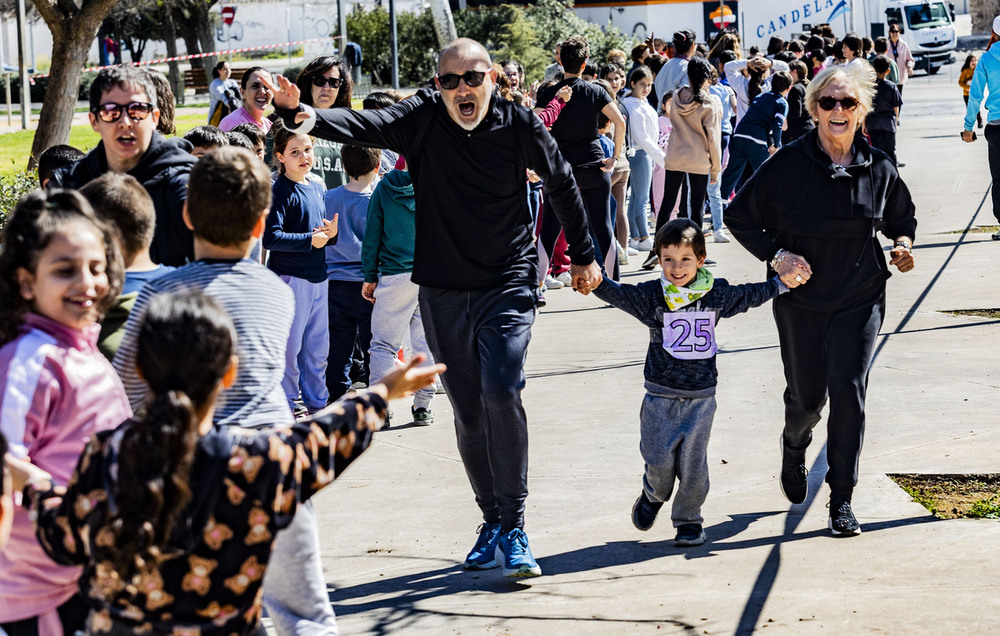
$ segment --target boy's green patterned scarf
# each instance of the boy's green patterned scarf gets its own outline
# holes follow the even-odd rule
[[[661,272],[660,280],[666,303],[671,311],[675,311],[700,299],[712,289],[714,282],[714,278],[711,272],[703,267],[698,269],[695,280],[687,287],[678,287],[672,283],[668,282]]]

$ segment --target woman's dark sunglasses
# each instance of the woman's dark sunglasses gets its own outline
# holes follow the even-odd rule
[[[127,112],[130,119],[134,121],[140,121],[145,119],[151,114],[154,109],[152,104],[144,102],[133,102],[126,104],[119,104],[109,102],[98,106],[93,112],[102,121],[106,123],[112,123],[118,121],[121,117],[123,112]]]
[[[344,80],[341,78],[326,78],[322,76],[314,76],[312,79],[313,86],[321,88],[328,85],[331,89],[337,89],[343,84]]]
[[[838,102],[845,111],[852,111],[860,104],[857,100],[851,97],[846,97],[838,99],[833,97],[826,96],[818,99],[817,103],[820,108],[825,111],[831,111],[835,109]]]
[[[448,90],[456,89],[459,85],[459,81],[464,81],[468,87],[477,87],[481,85],[489,71],[468,71],[462,75],[452,74],[438,75],[437,78],[441,88]]]

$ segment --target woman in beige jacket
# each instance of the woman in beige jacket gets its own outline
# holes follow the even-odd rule
[[[669,219],[670,211],[686,179],[689,187],[691,206],[685,215],[686,201],[682,201],[681,216],[688,216],[700,228],[702,224],[708,184],[717,180],[721,171],[721,125],[722,107],[717,97],[711,94],[708,89],[713,71],[708,61],[703,58],[694,57],[690,60],[688,66],[688,85],[683,87],[674,95],[670,118],[672,129],[666,154],[663,203],[657,213],[657,232]],[[652,269],[656,265],[657,255],[652,252],[643,264],[643,269]]]

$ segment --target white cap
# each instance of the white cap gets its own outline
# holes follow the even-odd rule
[[[1000,35],[1000,16],[997,16],[994,20],[992,26],[993,33]]]

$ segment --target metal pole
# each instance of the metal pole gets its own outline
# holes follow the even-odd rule
[[[399,81],[398,47],[397,34],[397,25],[395,5],[395,0],[389,0],[390,41],[391,66],[392,74],[391,72],[392,88],[398,90],[400,86]]]
[[[285,11],[287,35],[289,44],[288,45],[288,61],[290,67],[292,63],[292,50],[291,25],[290,8],[286,7]]]
[[[21,111],[22,129],[27,131],[30,117],[30,100],[29,77],[27,69],[28,53],[27,47],[28,43],[25,36],[26,18],[26,13],[25,0],[17,0],[17,22],[18,38],[19,72],[21,87]]]
[[[5,90],[7,117],[7,125],[12,127],[12,99],[10,83],[11,83],[11,73],[4,73],[5,83]]]
[[[339,39],[338,43],[339,49],[339,55],[343,56],[344,52],[344,48],[347,42],[346,10],[345,8],[345,0],[337,0],[338,22],[338,31]]]

